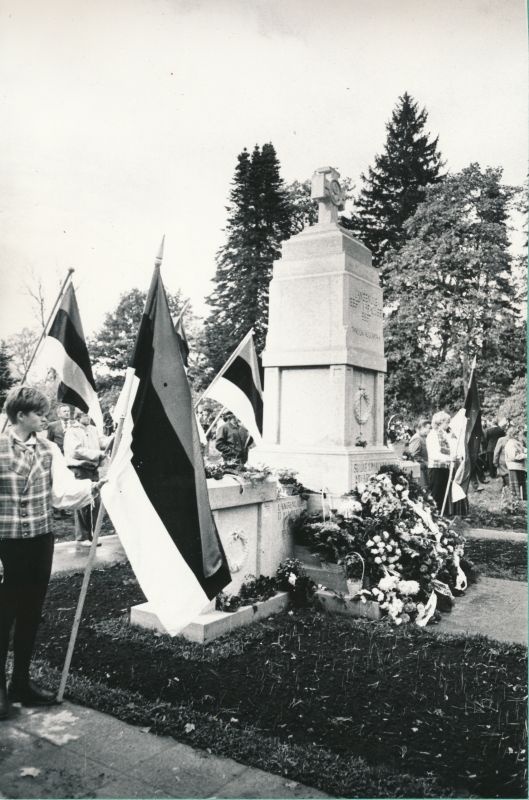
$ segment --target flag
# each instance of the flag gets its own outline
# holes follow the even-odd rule
[[[465,426],[460,435],[463,445],[463,459],[457,470],[452,486],[452,501],[456,502],[467,497],[471,474],[475,469],[479,453],[482,431],[480,402],[475,367],[473,366],[464,405]]]
[[[172,322],[162,281],[156,267],[148,295],[131,363],[127,373],[122,400],[117,404],[125,408],[122,435],[108,473],[108,482],[102,489],[103,500],[141,587],[161,623],[172,636],[178,633],[232,580],[210,507],[206,480],[191,395],[180,353],[179,341]]]
[[[203,394],[202,399],[209,397],[215,400],[228,409],[236,416],[248,431],[256,442],[260,442],[262,437],[263,419],[263,393],[256,351],[253,340],[253,332],[249,331],[235,351]]]
[[[103,434],[103,418],[98,398],[75,293],[73,286],[70,282],[67,288],[45,339],[38,361],[47,367],[59,381],[56,398],[61,402],[71,405],[90,415],[99,432]]]

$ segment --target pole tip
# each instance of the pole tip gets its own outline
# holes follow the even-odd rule
[[[162,238],[159,250],[157,255],[155,259],[155,265],[156,267],[160,267],[163,259],[164,249],[165,237],[165,233]]]

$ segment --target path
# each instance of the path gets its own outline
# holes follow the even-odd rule
[[[230,759],[211,755],[175,741],[168,737],[160,737],[96,711],[66,702],[60,706],[39,710],[22,709],[18,704],[13,707],[11,719],[0,723],[0,798],[194,798],[321,798],[330,796],[317,790],[279,776],[240,764]]]

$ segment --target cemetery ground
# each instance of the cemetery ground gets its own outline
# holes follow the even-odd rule
[[[67,692],[68,698],[149,730],[314,787],[329,794],[348,797],[519,797],[526,796],[526,675],[526,648],[477,636],[451,636],[429,629],[326,616],[311,608],[294,610],[236,631],[205,646],[129,626],[128,608],[144,599],[128,564],[118,564],[93,574]],[[51,584],[38,646],[38,664],[42,680],[57,686],[82,577],[82,573],[56,574]],[[522,544],[514,561],[521,563]]]

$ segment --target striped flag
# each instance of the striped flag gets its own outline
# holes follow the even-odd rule
[[[208,397],[213,399],[232,412],[240,421],[252,436],[255,442],[260,442],[262,437],[263,421],[263,393],[257,355],[253,340],[253,332],[251,329],[203,394],[202,399]]]
[[[464,453],[463,460],[456,473],[452,486],[451,494],[454,502],[464,499],[468,494],[468,489],[471,475],[476,466],[479,453],[482,431],[480,402],[474,362],[464,405],[465,424],[460,435]]]
[[[154,273],[132,359],[126,378],[121,405],[125,408],[122,436],[108,474],[109,481],[102,489],[103,500],[143,591],[162,624],[171,635],[178,633],[232,580],[210,507],[198,431],[178,338],[172,322],[165,292],[157,267]]]
[[[73,406],[89,414],[99,432],[103,433],[103,418],[98,398],[75,293],[73,286],[70,282],[67,288],[46,336],[38,361],[50,370],[58,381],[57,397],[59,401]]]

